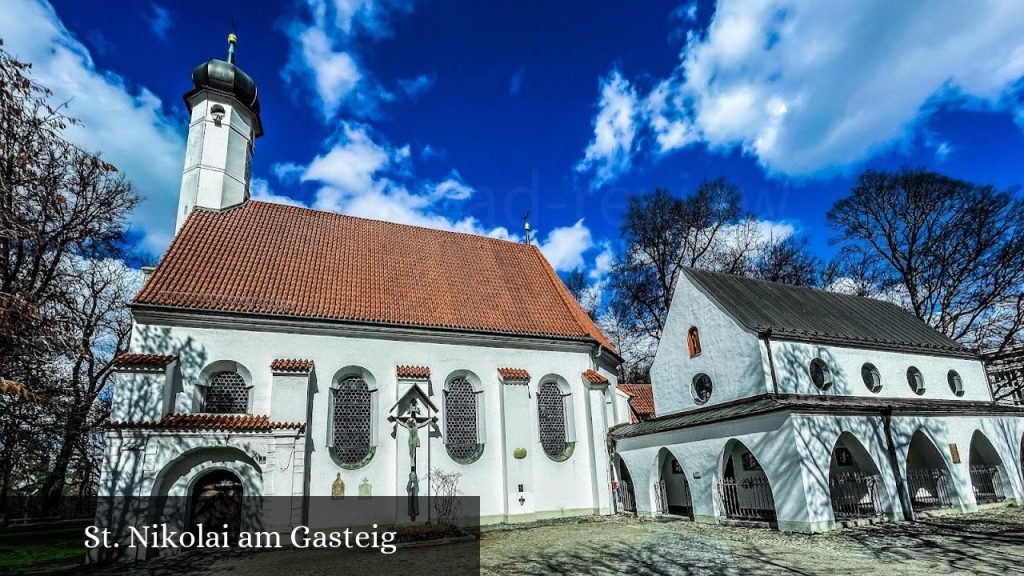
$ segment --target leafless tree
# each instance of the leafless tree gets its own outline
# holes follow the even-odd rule
[[[787,235],[774,236],[763,229],[762,222],[742,209],[740,189],[723,179],[703,182],[690,196],[678,197],[661,188],[650,194],[630,198],[622,230],[623,248],[611,273],[612,304],[618,319],[631,330],[639,329],[656,342],[660,339],[678,276],[685,266],[796,284],[816,284],[821,263],[809,253],[806,243]]]
[[[0,495],[8,492],[12,474],[39,477],[46,510],[56,508],[69,473],[82,453],[82,437],[92,431],[103,416],[97,400],[106,383],[112,357],[126,346],[128,324],[125,305],[130,296],[133,275],[119,261],[127,216],[138,200],[132,188],[115,167],[64,139],[65,128],[78,122],[51,103],[52,93],[30,79],[30,67],[12,58],[0,45],[0,377],[32,391],[38,403],[31,405],[21,400],[10,410],[1,412],[0,431],[6,446],[0,456]],[[46,467],[31,474],[21,469],[34,460]],[[31,450],[43,450],[42,456],[32,456]],[[29,421],[25,416],[43,410]]]
[[[848,197],[838,200],[828,214],[828,220],[839,232],[840,259],[829,274],[834,281],[843,280],[855,287],[855,291],[896,299],[919,318],[950,337],[974,349],[1002,349],[1019,339],[1024,325],[1024,201],[1015,190],[998,190],[991,186],[973,184],[921,169],[904,169],[894,172],[865,171]]]

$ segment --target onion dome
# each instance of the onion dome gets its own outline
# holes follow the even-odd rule
[[[190,98],[201,91],[207,90],[231,96],[252,112],[255,117],[255,136],[260,137],[263,132],[260,116],[260,107],[257,88],[254,80],[234,63],[234,48],[238,38],[232,33],[228,38],[229,42],[228,60],[223,60],[214,58],[207,61],[194,68],[192,72],[193,89],[183,96],[191,112]]]

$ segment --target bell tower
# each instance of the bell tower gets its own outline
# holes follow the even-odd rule
[[[228,36],[228,49],[227,60],[211,59],[195,68],[192,73],[193,89],[183,96],[190,113],[190,120],[176,223],[176,231],[180,229],[190,212],[197,207],[219,210],[242,204],[249,198],[250,174],[254,140],[263,134],[256,83],[234,63],[237,38],[233,33]]]

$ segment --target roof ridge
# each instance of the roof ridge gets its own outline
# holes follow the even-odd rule
[[[905,313],[910,314],[907,310],[896,304],[882,299],[859,295],[833,291],[813,286],[788,284],[781,282],[718,271],[710,270],[689,266],[683,266],[685,271],[691,271],[701,274],[705,274],[723,276],[740,280],[780,287],[784,289],[800,290],[823,294],[831,296],[861,300],[867,300],[892,306]]]
[[[454,230],[449,230],[421,225],[396,222],[387,220],[366,217],[325,210],[321,210],[303,206],[298,206],[251,199],[236,208],[249,204],[271,207],[275,209],[284,209],[301,211],[313,214],[322,214],[328,217],[332,217],[352,219],[392,226],[411,228],[423,230],[435,233],[465,236],[520,246],[527,246],[518,241],[493,237],[486,235]],[[207,211],[219,214],[232,209]]]

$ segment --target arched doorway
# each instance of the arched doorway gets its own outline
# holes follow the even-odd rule
[[[976,501],[980,504],[997,502],[1005,500],[1009,481],[1003,462],[994,447],[985,435],[976,430],[972,438],[969,456],[969,467],[972,485]]]
[[[658,457],[659,478],[656,491],[658,498],[657,509],[660,514],[671,514],[693,518],[693,508],[689,484],[684,470],[673,454],[663,447]]]
[[[915,512],[924,510],[953,507],[956,500],[955,493],[945,461],[933,443],[922,431],[918,430],[912,437],[907,455],[907,485],[912,507]]]
[[[718,486],[718,492],[723,514],[728,518],[757,521],[774,522],[777,518],[774,500],[770,483],[760,463],[750,450],[738,440],[730,440],[723,453],[721,481]]]
[[[843,432],[838,438],[832,452],[829,470],[829,482],[831,506],[836,520],[877,517],[884,513],[883,503],[886,499],[880,471],[868,452],[857,438],[848,432]]]
[[[242,483],[234,473],[226,470],[215,470],[203,475],[195,482],[190,501],[190,526],[198,528],[201,524],[204,531],[226,532],[231,536],[237,536],[241,530],[241,524],[244,492]]]
[[[626,463],[618,457],[619,479],[615,489],[619,512],[634,514],[636,513],[636,503],[633,482]]]

